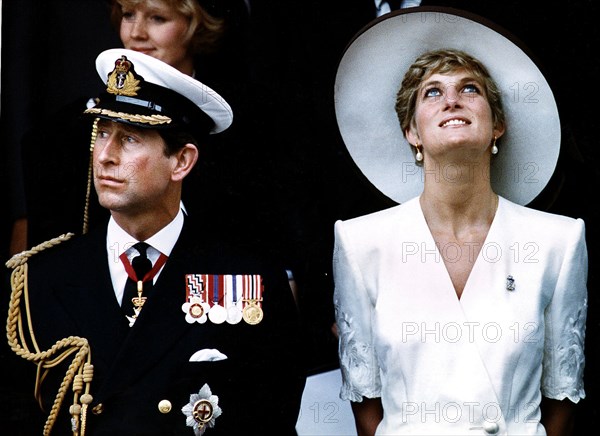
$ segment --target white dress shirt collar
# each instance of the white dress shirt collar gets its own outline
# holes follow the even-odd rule
[[[115,220],[111,217],[108,222],[106,245],[109,269],[114,290],[118,301],[121,301],[124,288],[127,278],[127,274],[119,256],[138,242],[134,237],[130,235],[117,224]],[[152,247],[148,251],[148,256],[153,264],[162,253],[169,257],[173,248],[178,239],[182,229],[184,220],[184,215],[181,208],[175,218],[166,226],[154,235],[144,241]],[[162,270],[161,269],[154,278],[155,283]],[[136,253],[127,253],[130,258]]]

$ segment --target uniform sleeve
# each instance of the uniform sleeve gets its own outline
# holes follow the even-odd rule
[[[545,315],[546,325],[545,330],[546,336],[544,348],[542,383],[542,394],[548,398],[560,400],[567,398],[576,403],[585,396],[583,381],[583,374],[585,361],[584,352],[584,345],[587,310],[587,281],[588,263],[584,224],[583,220],[578,219],[570,232],[565,232],[569,235],[565,248],[564,256],[557,279],[552,301],[547,308]]]
[[[339,347],[338,351],[342,376],[342,386],[340,394],[340,399],[361,402],[363,397],[373,398],[381,396],[381,385],[378,366],[374,348],[371,317],[373,306],[363,280],[360,267],[354,254],[342,220],[335,223],[335,242],[333,259],[334,301],[336,321],[339,334]]]

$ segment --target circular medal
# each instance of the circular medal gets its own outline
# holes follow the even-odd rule
[[[216,324],[219,324],[224,323],[227,317],[227,311],[224,307],[217,304],[214,304],[210,309],[208,313],[208,317],[210,321]]]
[[[192,416],[196,422],[204,424],[210,421],[213,415],[213,406],[211,402],[206,399],[202,399],[198,401],[193,405]]]
[[[243,319],[249,324],[253,325],[257,324],[262,320],[263,316],[263,312],[261,308],[255,304],[250,304],[243,308]]]
[[[230,324],[235,324],[239,323],[242,319],[242,311],[236,306],[238,305],[233,305],[227,309],[227,322]]]
[[[197,303],[194,303],[190,305],[189,310],[189,314],[194,318],[199,318],[203,316],[204,314],[204,309],[201,304]]]

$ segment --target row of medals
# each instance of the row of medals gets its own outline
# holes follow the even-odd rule
[[[227,308],[215,303],[210,308],[207,315],[209,320],[216,324],[220,324],[226,321],[230,324],[238,324],[242,319],[247,323],[253,325],[260,323],[263,317],[263,312],[260,306],[261,299],[245,299],[241,301],[246,303],[241,311],[238,304],[234,302],[233,305]],[[206,308],[202,307],[207,303],[202,304],[202,299],[198,297],[193,297],[189,300],[191,304],[189,310],[190,315],[195,318],[199,318],[203,316]]]
[[[244,299],[241,301],[246,303],[241,311],[236,301],[227,309],[215,302],[210,308],[207,315],[209,320],[216,324],[220,324],[226,321],[230,324],[238,324],[243,319],[247,324],[254,325],[260,323],[263,317],[263,312],[260,306],[262,299]],[[190,302],[189,314],[194,318],[201,318],[205,312],[205,306],[209,305],[203,302],[202,298],[198,297],[191,297]],[[140,295],[132,300],[135,308],[133,317],[128,317],[131,326],[134,323],[145,302],[146,298]]]

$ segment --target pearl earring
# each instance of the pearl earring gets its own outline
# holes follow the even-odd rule
[[[421,151],[420,145],[417,141],[417,144],[415,145],[416,151],[417,149],[416,157],[415,157],[417,162],[422,162],[423,160],[423,155]]]
[[[494,155],[496,155],[498,152],[499,151],[497,145],[496,147],[496,142],[497,138],[495,135],[493,139],[493,144],[491,149],[491,153]]]

